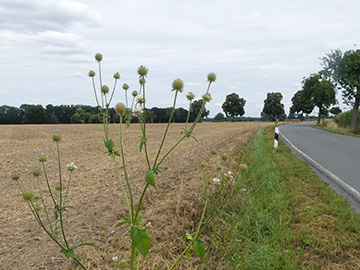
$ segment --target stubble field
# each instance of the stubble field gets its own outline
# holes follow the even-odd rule
[[[110,245],[115,250],[114,255],[122,259],[128,259],[128,251],[130,243],[128,230],[126,226],[114,228],[126,212],[125,205],[110,157],[105,152],[102,125],[18,125],[0,126],[0,269],[76,269],[60,252],[59,247],[55,245],[37,224],[10,175],[15,172],[20,173],[20,181],[24,189],[36,190],[36,181],[32,175],[33,168],[42,168],[36,158],[42,153],[48,158],[46,164],[51,183],[54,187],[58,180],[56,146],[52,139],[53,133],[58,132],[63,137],[60,145],[63,171],[66,176],[66,164],[73,162],[78,166],[78,170],[73,173],[68,202],[75,208],[65,211],[65,226],[71,246],[87,241],[104,247],[104,242],[99,233],[103,230],[107,233]],[[182,142],[174,152],[166,158],[164,163],[169,169],[156,179],[158,190],[148,189],[141,214],[146,223],[151,222],[152,226],[149,233],[152,238],[152,247],[147,257],[144,269],[167,269],[186,245],[185,233],[194,231],[202,209],[198,199],[202,194],[203,183],[200,163],[211,159],[210,150],[217,149],[220,154],[227,153],[230,157],[230,168],[235,169],[237,162],[237,154],[249,141],[257,129],[268,124],[259,122],[235,122],[233,123],[200,123],[195,130],[197,141],[190,138]],[[130,180],[136,202],[145,184],[145,156],[139,153],[140,129],[139,124],[132,124],[124,135],[125,155]],[[78,248],[78,252],[88,269],[113,269],[110,258],[107,253],[90,247]],[[149,156],[153,160],[165,129],[166,124],[148,124],[147,128]],[[172,124],[162,153],[166,152],[179,138],[183,124]],[[183,258],[180,269],[196,269],[200,264],[199,259],[194,258],[190,261]],[[110,124],[110,137],[115,139],[118,135],[119,124]],[[46,193],[45,181],[42,177],[42,190]]]

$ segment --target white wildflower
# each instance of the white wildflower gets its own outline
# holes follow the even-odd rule
[[[213,178],[213,180],[212,178],[213,184],[218,185],[220,185],[221,180],[217,178]]]
[[[68,170],[70,171],[74,171],[79,167],[76,166],[74,162],[71,163],[66,165]]]
[[[112,261],[115,262],[119,261],[118,260],[118,256],[114,256],[113,258],[112,256]]]
[[[139,104],[141,104],[145,103],[145,97],[144,99],[143,95],[138,95],[136,98],[136,102]]]
[[[136,106],[133,111],[133,114],[137,116],[139,116],[142,112],[142,110],[140,106]]]

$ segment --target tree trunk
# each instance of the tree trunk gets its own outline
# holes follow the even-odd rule
[[[358,85],[357,87],[357,92],[355,97],[355,101],[353,109],[351,124],[351,131],[354,133],[357,125],[357,119],[359,106],[360,100],[360,88]]]
[[[321,117],[323,110],[323,108],[321,107],[319,107],[319,112],[317,120],[317,125],[320,125]]]

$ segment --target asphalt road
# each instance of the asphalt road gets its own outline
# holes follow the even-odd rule
[[[350,203],[357,212],[360,212],[360,138],[333,133],[321,130],[311,127],[314,122],[307,122],[280,126],[280,139],[287,144],[293,152],[303,159],[308,162],[311,166],[319,175],[332,188],[340,194],[347,197]]]

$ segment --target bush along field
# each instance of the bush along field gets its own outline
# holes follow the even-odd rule
[[[359,245],[360,235],[360,217],[349,206],[346,200],[327,187],[308,166],[305,162],[299,160],[280,140],[278,150],[274,154],[273,147],[273,128],[267,127],[258,132],[252,145],[242,156],[250,166],[245,179],[241,184],[242,189],[233,199],[226,220],[229,225],[222,244],[224,257],[224,269],[360,269],[360,249]]]

